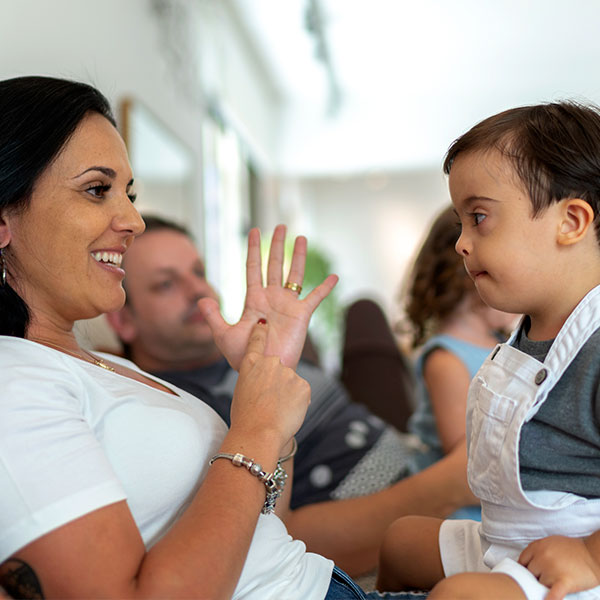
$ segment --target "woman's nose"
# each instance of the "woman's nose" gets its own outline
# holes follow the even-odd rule
[[[128,196],[126,200],[122,203],[122,207],[118,214],[115,216],[114,223],[115,228],[119,231],[125,231],[129,232],[135,236],[137,236],[144,232],[145,228],[145,224],[141,216],[129,198]]]

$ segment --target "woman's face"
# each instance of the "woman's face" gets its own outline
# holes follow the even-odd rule
[[[97,113],[90,113],[82,121],[62,151],[37,180],[28,207],[20,212],[5,211],[2,216],[9,238],[6,256],[13,279],[8,279],[30,306],[33,328],[48,326],[67,327],[75,320],[92,317],[121,307],[125,298],[122,282],[125,273],[120,267],[121,257],[136,236],[143,231],[144,225],[132,202],[132,174],[123,140],[110,122]]]

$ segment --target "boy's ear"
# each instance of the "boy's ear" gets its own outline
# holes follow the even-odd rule
[[[583,239],[592,225],[594,220],[594,213],[592,207],[584,200],[577,198],[563,200],[564,204],[560,222],[557,240],[560,245],[571,245],[576,243]]]
[[[137,329],[129,306],[125,305],[120,310],[112,312],[106,313],[106,320],[122,341],[128,344],[135,340],[137,336]]]

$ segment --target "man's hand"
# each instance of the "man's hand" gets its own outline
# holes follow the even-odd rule
[[[298,237],[295,242],[290,270],[287,279],[283,280],[283,264],[285,233],[285,226],[280,225],[275,228],[271,244],[267,272],[267,285],[263,287],[260,248],[260,235],[257,229],[251,230],[248,237],[247,278],[247,289],[244,310],[239,322],[234,325],[227,324],[221,316],[217,302],[209,298],[202,298],[198,304],[211,328],[215,340],[220,350],[234,369],[238,370],[246,350],[250,331],[259,318],[265,318],[270,325],[265,354],[269,356],[278,356],[284,365],[295,369],[302,351],[311,315],[320,303],[330,292],[337,282],[337,276],[330,275],[304,299],[299,300],[299,294],[282,286],[287,281],[302,285],[306,258],[306,238]]]
[[[518,562],[535,575],[541,583],[551,589],[545,600],[561,600],[568,594],[592,588],[600,585],[600,566],[590,551],[589,545],[594,543],[592,538],[573,538],[562,536],[551,536],[529,544],[520,555]]]

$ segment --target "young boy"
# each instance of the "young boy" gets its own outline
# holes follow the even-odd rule
[[[396,521],[388,531],[381,551],[378,589],[434,588],[428,598],[551,598],[600,598],[600,243],[600,115],[597,109],[567,102],[512,109],[482,121],[450,146],[445,162],[451,197],[463,229],[456,247],[484,302],[497,309],[525,315],[508,342],[495,347],[471,384],[467,410],[468,470],[469,484],[482,503],[482,523],[410,517]]]

